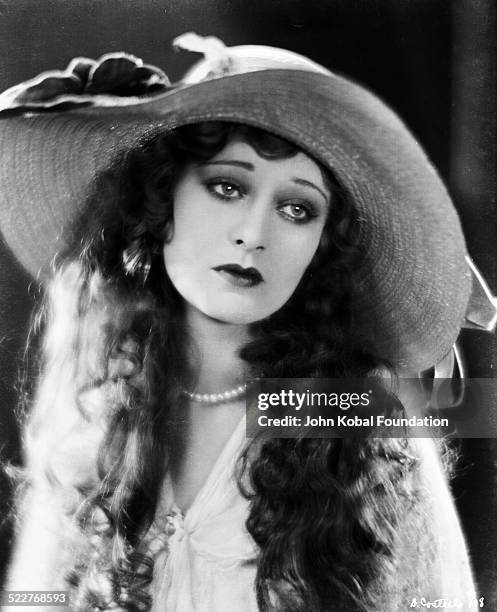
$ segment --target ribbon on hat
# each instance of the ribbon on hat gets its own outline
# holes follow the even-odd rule
[[[497,325],[497,297],[494,296],[484,278],[469,255],[466,255],[466,260],[472,276],[472,289],[467,308],[462,328],[471,329],[490,332],[494,332]],[[456,343],[446,356],[439,361],[434,367],[434,378],[448,378],[453,377],[456,368],[460,378],[465,378],[465,367],[463,358]]]
[[[466,260],[472,276],[472,288],[462,328],[491,332],[494,332],[497,324],[497,299],[492,293],[484,278],[471,258],[466,254]],[[463,357],[457,343],[434,367],[433,378],[434,379],[430,402],[430,406],[438,409],[453,408],[461,404],[465,394],[464,384],[460,383],[458,392],[454,392],[451,402],[447,405],[439,405],[438,395],[446,379],[450,378],[462,381],[466,378],[466,369]],[[445,386],[444,400],[447,400],[447,386]]]
[[[466,254],[466,260],[471,272],[472,278],[472,289],[463,325],[462,328],[474,329],[491,332],[494,332],[497,324],[497,299],[492,293],[488,285],[472,259]]]
[[[229,53],[229,49],[220,38],[212,36],[203,37],[193,32],[189,32],[176,37],[173,41],[173,47],[178,50],[184,50],[204,54],[205,62],[209,65],[209,70],[205,78],[210,78],[214,76],[221,76],[225,74],[229,74],[233,68],[233,59]]]
[[[146,64],[138,57],[122,52],[104,54],[96,60],[85,57],[74,58],[64,70],[54,70],[46,71],[35,77],[9,88],[0,95],[0,113],[51,110],[60,110],[77,106],[119,106],[131,104],[145,97],[160,93],[172,87],[166,74],[155,66]]]
[[[190,32],[176,37],[173,42],[174,48],[202,54],[203,58],[197,61],[182,77],[181,83],[189,85],[225,76],[269,69],[282,69],[303,70],[331,75],[331,73],[324,67],[306,57],[292,51],[264,45],[239,45],[232,47],[226,46],[222,40],[212,36],[203,36]]]

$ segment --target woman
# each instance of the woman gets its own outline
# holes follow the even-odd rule
[[[213,56],[170,91],[163,73],[122,55],[106,56],[99,63],[77,60],[65,72],[42,76],[2,95],[4,113],[42,112],[3,121],[2,140],[18,151],[21,139],[50,148],[50,164],[23,188],[32,191],[58,244],[46,248],[63,252],[49,283],[41,374],[26,430],[26,489],[22,496],[20,529],[10,575],[10,589],[70,589],[70,609],[237,610],[401,610],[444,597],[467,603],[474,595],[467,551],[434,446],[420,439],[320,439],[309,437],[244,440],[245,381],[252,377],[362,377],[381,370],[413,374],[436,364],[448,353],[463,322],[471,284],[460,225],[443,185],[410,134],[392,112],[367,91],[291,53],[263,48],[221,48],[215,42]],[[17,165],[12,155],[2,171],[5,199],[19,198]],[[24,264],[40,270],[41,254],[24,253]],[[73,216],[85,193],[88,202],[76,223]],[[4,226],[7,240],[28,243]]]

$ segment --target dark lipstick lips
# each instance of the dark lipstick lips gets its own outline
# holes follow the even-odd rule
[[[213,268],[216,272],[224,273],[230,277],[231,282],[238,286],[252,287],[262,282],[263,278],[259,271],[255,267],[244,268],[237,264],[225,264]]]

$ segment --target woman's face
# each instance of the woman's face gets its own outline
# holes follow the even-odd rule
[[[245,141],[233,139],[220,153],[205,163],[187,165],[174,190],[174,229],[172,238],[164,245],[164,259],[167,272],[174,286],[187,303],[205,315],[223,322],[235,324],[248,324],[264,319],[281,308],[292,295],[317,249],[328,212],[330,195],[319,166],[302,152],[288,159],[264,159]]]

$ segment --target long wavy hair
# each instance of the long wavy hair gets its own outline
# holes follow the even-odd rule
[[[301,150],[285,140],[251,127],[224,123],[205,123],[170,131],[135,149],[98,179],[73,233],[82,238],[60,259],[44,303],[44,331],[39,381],[27,422],[25,439],[29,483],[42,479],[71,500],[64,509],[74,527],[69,557],[72,566],[67,575],[74,610],[105,609],[114,604],[125,610],[147,610],[151,604],[149,591],[154,562],[145,537],[153,523],[167,464],[174,409],[185,401],[180,390],[191,382],[185,345],[183,302],[166,275],[161,249],[173,232],[173,187],[187,164],[212,158],[234,137],[243,139],[265,158],[288,158]],[[260,610],[320,611],[372,609],[378,587],[395,566],[395,550],[400,524],[417,498],[412,477],[416,463],[407,439],[318,439],[304,438],[257,441],[245,450],[239,462],[240,491],[251,501],[247,527],[259,549],[255,587]],[[318,250],[292,297],[279,312],[251,326],[251,340],[240,353],[254,375],[265,377],[360,377],[387,365],[374,351],[359,313],[355,309],[361,253],[357,245],[357,221],[351,199],[332,174],[322,169],[333,199]],[[60,470],[62,450],[84,436],[94,442],[79,464],[73,458]],[[54,461],[54,448],[58,448],[59,462]],[[134,366],[123,372],[123,363]]]

